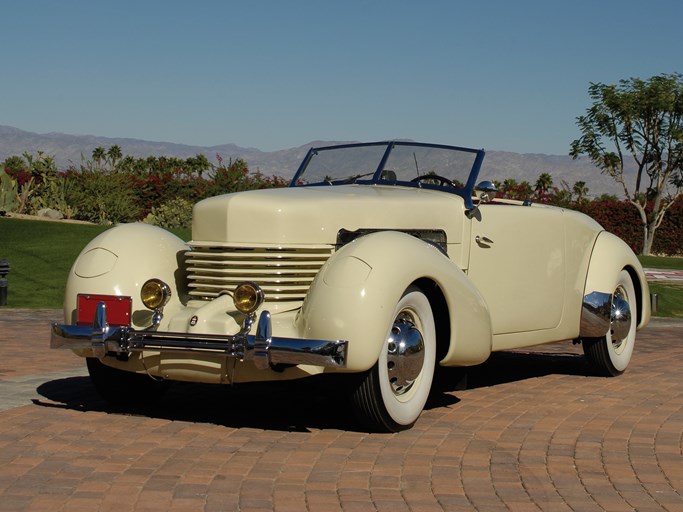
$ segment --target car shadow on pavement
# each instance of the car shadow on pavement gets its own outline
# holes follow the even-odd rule
[[[308,431],[312,429],[337,429],[362,432],[366,431],[355,421],[348,402],[349,391],[335,379],[315,377],[298,381],[245,384],[233,387],[217,385],[174,382],[165,396],[153,405],[133,408],[110,405],[97,394],[88,377],[70,377],[46,382],[37,388],[37,392],[47,400],[34,400],[35,405],[81,411],[92,411],[116,414],[137,415],[177,421],[215,424],[233,428],[256,428],[285,431]],[[426,409],[452,406],[461,400],[457,396],[461,390],[492,386],[555,374],[593,376],[593,371],[582,356],[576,354],[525,352],[502,352],[494,354],[483,364],[465,369],[439,368]]]
[[[576,353],[542,352],[535,351],[506,351],[493,353],[487,361],[479,365],[460,368],[439,368],[426,409],[452,405],[460,401],[455,395],[460,391],[493,386],[552,375],[570,375],[588,377],[594,377],[598,376],[594,369],[590,366],[583,355]]]
[[[468,374],[467,387],[471,389],[541,377],[548,375],[568,375],[593,377],[598,375],[582,354],[570,353],[528,351],[505,351],[495,353],[483,364],[472,368]]]
[[[326,385],[317,385],[313,382],[299,381],[268,383],[243,384],[235,387],[218,385],[174,382],[167,393],[157,402],[151,405],[132,407],[111,405],[98,395],[88,377],[72,377],[47,382],[38,387],[37,392],[47,400],[34,400],[35,405],[81,411],[93,411],[113,414],[138,415],[177,421],[215,424],[235,428],[257,428],[286,431],[307,431],[311,429],[327,429],[360,430],[346,406],[346,398],[339,392]]]

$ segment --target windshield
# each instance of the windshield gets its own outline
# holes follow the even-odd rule
[[[439,145],[392,141],[388,142],[344,145],[316,148],[311,148],[294,177],[291,187],[316,185],[327,186],[350,184],[380,184],[434,188],[470,197],[484,154],[483,150],[477,150]]]

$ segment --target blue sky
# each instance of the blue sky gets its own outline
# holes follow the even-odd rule
[[[681,0],[463,1],[222,1],[72,1],[0,0],[0,124],[40,133],[53,132],[135,138],[210,146],[227,143],[269,151],[302,145],[313,140],[376,140],[402,138],[522,153],[567,154],[572,140],[578,136],[574,119],[590,106],[587,90],[590,82],[616,83],[620,79],[683,71],[683,41],[680,30],[683,8]]]

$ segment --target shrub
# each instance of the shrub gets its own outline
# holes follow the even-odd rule
[[[228,193],[257,189],[282,187],[286,186],[288,182],[282,178],[275,176],[264,176],[261,172],[250,173],[246,162],[240,159],[230,162],[228,166],[221,164],[216,168],[211,181],[204,190],[202,198]]]
[[[151,212],[145,217],[144,222],[168,229],[183,228],[187,228],[191,226],[192,218],[192,211],[193,203],[183,198],[175,198],[163,204],[159,207],[153,207]]]
[[[41,210],[47,208],[56,210],[63,214],[65,218],[70,219],[74,217],[77,212],[67,201],[67,189],[71,182],[63,173],[59,175],[51,175],[44,177],[41,183],[34,188],[31,192],[32,197],[28,201],[27,211],[31,214],[36,214]]]
[[[590,216],[602,225],[607,230],[622,238],[636,253],[640,253],[643,243],[643,224],[636,208],[627,201],[617,201],[610,198],[597,199],[575,204],[574,208]],[[652,250],[653,254],[676,255],[683,254],[683,197],[679,197],[666,214],[662,223],[657,230]]]
[[[16,210],[19,206],[19,200],[17,184],[16,180],[12,179],[5,171],[0,170],[0,212],[11,212]]]
[[[652,252],[656,254],[677,255],[683,255],[683,196],[679,196],[676,202],[670,208],[667,212],[661,225],[656,232],[655,239],[653,245]]]
[[[124,174],[106,174],[95,171],[85,170],[81,172],[70,172],[67,177],[72,180],[72,186],[68,187],[66,201],[77,211],[76,218],[100,224],[107,224],[136,221],[139,217],[140,211],[134,190],[131,186],[131,180]]]

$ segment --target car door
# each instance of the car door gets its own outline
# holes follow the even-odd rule
[[[558,325],[562,317],[565,276],[565,242],[562,210],[537,205],[527,206],[491,203],[481,204],[478,211],[471,220],[471,240],[468,275],[482,294],[490,309],[494,335],[551,329]]]

